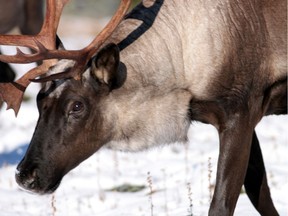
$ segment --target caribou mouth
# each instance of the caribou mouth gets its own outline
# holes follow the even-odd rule
[[[43,195],[52,193],[58,188],[60,184],[62,179],[56,181],[46,187],[45,186],[45,181],[47,180],[42,180],[35,176],[32,178],[33,177],[28,177],[22,173],[17,170],[16,171],[15,176],[16,182],[17,182],[20,189],[20,190],[33,194]]]
[[[54,184],[46,190],[43,194],[52,194],[59,186],[61,182],[61,180],[59,181],[55,184]]]

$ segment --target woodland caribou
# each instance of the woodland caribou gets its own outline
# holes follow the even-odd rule
[[[220,149],[215,191],[208,215],[232,215],[243,183],[251,201],[261,215],[278,215],[271,199],[259,143],[254,129],[263,116],[273,114],[287,114],[287,6],[284,0],[145,0],[125,16],[130,0],[122,0],[118,10],[106,27],[85,49],[72,51],[57,49],[56,36],[57,27],[63,6],[68,0],[48,0],[46,18],[41,32],[35,36],[0,36],[0,44],[28,47],[35,50],[35,54],[30,55],[22,53],[19,49],[15,56],[1,56],[1,61],[23,63],[43,60],[43,64],[29,72],[16,82],[1,85],[1,96],[17,114],[26,87],[31,81],[46,82],[37,97],[39,119],[32,140],[24,158],[17,167],[16,179],[19,185],[26,189],[40,194],[51,193],[58,187],[64,175],[103,146],[126,151],[136,151],[160,144],[186,140],[191,120],[212,124],[219,131]],[[40,79],[34,79],[43,74],[48,75]]]

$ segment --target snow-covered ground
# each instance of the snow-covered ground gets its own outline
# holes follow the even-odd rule
[[[138,153],[122,153],[102,149],[66,175],[57,191],[52,195],[42,196],[30,194],[19,189],[14,179],[15,167],[24,154],[31,138],[38,116],[35,101],[35,96],[38,86],[34,84],[28,88],[28,94],[32,99],[28,102],[24,103],[16,119],[12,111],[5,111],[3,107],[0,114],[0,216],[14,216],[18,215],[33,216],[49,215],[70,216],[76,215],[87,216],[95,215],[106,216],[164,216],[207,215],[210,199],[210,188],[214,186],[218,151],[218,139],[216,130],[211,126],[195,123],[191,127],[189,134],[190,143],[186,144],[176,144],[153,149]],[[288,215],[288,124],[288,116],[274,117],[265,117],[257,128],[267,170],[268,180],[275,205],[281,216]],[[235,215],[258,215],[244,192],[240,197],[236,208]],[[133,185],[145,186],[145,189],[135,193],[109,191],[116,186],[120,186],[126,183]],[[27,66],[18,66],[17,70],[27,71]],[[68,44],[77,42],[71,38],[67,38]],[[152,187],[153,192],[151,195],[149,186]],[[211,171],[211,178],[207,177]]]

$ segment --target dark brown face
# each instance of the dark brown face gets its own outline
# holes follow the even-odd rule
[[[96,76],[92,75],[87,71],[82,81],[71,79],[61,80],[55,81],[43,88],[39,93],[37,97],[37,103],[39,111],[39,117],[35,131],[28,149],[25,156],[17,167],[16,180],[21,187],[27,190],[40,194],[51,193],[58,187],[64,175],[98,150],[104,144],[109,141],[103,125],[101,103],[109,93],[110,89],[109,85],[100,81]]]
[[[49,88],[55,90],[51,93],[43,91],[39,93],[37,101],[40,116],[31,142],[28,150],[25,156],[17,168],[18,172],[16,176],[17,183],[26,189],[39,193],[46,193],[53,192],[59,184],[62,178],[66,173],[95,152],[100,146],[91,142],[95,137],[90,135],[95,125],[101,125],[101,119],[94,115],[97,108],[91,104],[88,92],[92,93],[96,97],[99,92],[95,83],[95,88],[89,87],[84,88],[80,81],[68,80],[56,87],[56,82]],[[61,87],[61,85],[65,85],[58,99],[57,92]],[[91,117],[97,124],[92,126]],[[98,140],[101,136],[98,133]]]

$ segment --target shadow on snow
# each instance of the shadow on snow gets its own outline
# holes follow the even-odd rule
[[[28,144],[25,144],[18,147],[12,151],[10,152],[4,152],[0,153],[0,167],[4,166],[5,165],[14,165],[18,164],[23,157],[28,147]]]

